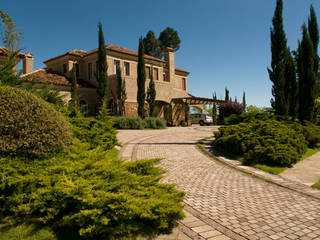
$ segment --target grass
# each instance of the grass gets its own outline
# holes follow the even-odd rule
[[[318,182],[312,185],[313,188],[320,189],[320,179]]]
[[[252,166],[256,168],[264,171],[270,173],[277,175],[284,171],[287,168],[283,167],[277,167],[269,166],[262,164],[255,164],[257,165]]]
[[[49,226],[32,223],[19,223],[8,217],[0,220],[0,240],[60,240],[79,239],[78,235],[72,231],[66,229],[58,228],[54,228]]]
[[[320,149],[318,148],[308,148],[306,152],[306,153],[303,154],[302,159],[302,160],[307,158],[316,153],[319,151],[320,151]]]

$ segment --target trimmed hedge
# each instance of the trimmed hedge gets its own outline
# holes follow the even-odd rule
[[[127,116],[123,116],[121,117],[116,117],[112,120],[114,120],[114,127],[118,129],[141,129],[148,128],[157,129],[161,129],[166,128],[166,122],[164,119],[155,117],[148,117],[142,120],[142,119],[138,117]]]
[[[72,134],[70,126],[63,116],[50,105],[43,100],[31,93],[25,90],[9,87],[0,87],[0,154],[5,155],[14,155],[27,156],[30,158],[34,158],[42,157],[48,154],[57,152],[61,150],[71,143],[72,139]]]
[[[183,202],[184,193],[175,189],[173,184],[158,183],[162,176],[163,170],[154,166],[160,160],[145,160],[129,162],[125,162],[117,159],[117,150],[112,150],[107,152],[98,147],[92,150],[89,144],[75,140],[71,148],[67,151],[56,156],[42,161],[33,161],[10,157],[0,158],[0,215],[10,215],[14,218],[22,217],[26,223],[29,219],[33,222],[37,221],[53,226],[71,227],[83,237],[93,239],[134,239],[138,236],[152,236],[169,232],[178,225],[177,221],[183,219]]]
[[[287,167],[299,161],[302,155],[307,150],[307,142],[302,132],[298,130],[293,129],[293,127],[276,120],[267,120],[265,121],[258,121],[245,123],[241,123],[237,125],[223,127],[218,130],[220,131],[215,133],[216,140],[214,142],[214,147],[223,152],[237,155],[244,156],[244,164],[251,165],[258,164],[265,164],[271,166],[276,166]]]
[[[166,128],[166,121],[164,119],[156,117],[148,117],[143,120],[145,125],[145,128],[158,129],[162,129]]]

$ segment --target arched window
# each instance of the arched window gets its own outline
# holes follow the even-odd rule
[[[80,103],[80,113],[85,114],[87,113],[88,109],[87,104],[85,100],[81,100]]]

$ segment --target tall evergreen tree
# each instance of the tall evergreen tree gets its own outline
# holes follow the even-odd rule
[[[213,104],[212,113],[213,125],[216,125],[217,123],[217,107],[216,103]],[[215,101],[217,100],[216,93],[215,91],[213,95],[213,100]]]
[[[72,115],[77,115],[79,112],[79,104],[78,87],[77,83],[76,68],[76,63],[74,62],[73,64],[71,82],[71,107]]]
[[[298,52],[298,63],[299,89],[299,99],[298,116],[301,121],[305,120],[312,121],[314,120],[315,101],[316,95],[316,88],[315,90],[316,82],[316,75],[314,71],[314,49],[313,44],[308,32],[306,25],[304,24],[302,28],[303,35],[301,43],[299,43]]]
[[[313,5],[311,5],[310,8],[310,15],[308,19],[308,31],[313,44],[314,50],[314,71],[316,75],[317,76],[318,76],[319,68],[319,58],[318,54],[319,36],[319,28],[318,26],[316,14],[314,10]],[[318,78],[317,81],[317,96],[320,96],[320,83]]]
[[[145,50],[145,54],[147,54],[157,58],[162,58],[163,54],[163,52],[161,48],[161,44],[160,40],[158,40],[155,36],[154,32],[150,30],[147,34],[146,37],[143,38],[143,41]]]
[[[107,62],[106,49],[104,37],[102,29],[102,25],[100,21],[98,24],[99,34],[98,45],[99,43],[98,49],[98,53],[97,70],[96,77],[98,84],[97,92],[99,105],[100,109],[103,105],[107,106],[108,96],[108,78],[107,71],[108,67]]]
[[[159,39],[161,42],[161,46],[163,50],[167,47],[173,48],[176,52],[180,47],[180,45],[181,41],[178,35],[177,31],[169,27],[168,27],[160,33]]]
[[[137,95],[138,109],[138,113],[139,117],[144,118],[145,114],[144,104],[145,102],[145,85],[146,77],[145,68],[144,51],[144,47],[142,37],[140,37],[139,42],[138,58],[137,75]]]
[[[246,100],[245,91],[243,91],[242,106],[243,104],[245,110],[246,107]]]
[[[226,87],[225,89],[225,101],[230,101],[229,92],[229,91]]]
[[[153,78],[153,74],[151,74],[150,79],[149,86],[147,92],[147,96],[146,101],[148,102],[149,106],[149,115],[151,118],[154,114],[155,102],[156,97],[156,93],[155,84]],[[151,72],[153,73],[153,68],[151,68]]]
[[[117,98],[117,105],[116,103],[117,109],[117,115],[122,116],[124,115],[125,105],[125,100],[127,99],[125,83],[124,79],[122,77],[120,66],[117,66]]]
[[[285,87],[285,97],[288,110],[288,115],[295,119],[297,115],[298,103],[298,90],[296,74],[296,69],[295,62],[290,52],[290,50],[288,47],[286,52],[285,59],[285,80],[286,78]]]
[[[285,95],[284,87],[285,89],[285,67],[284,60],[287,48],[287,42],[284,30],[283,23],[282,13],[283,9],[283,0],[277,0],[276,6],[273,19],[272,18],[273,27],[270,32],[271,40],[271,51],[272,55],[271,64],[271,69],[268,68],[269,76],[270,79],[273,84],[272,89],[272,94],[274,98],[271,101],[272,106],[275,110],[275,114],[280,115],[287,115],[288,109],[286,102]]]

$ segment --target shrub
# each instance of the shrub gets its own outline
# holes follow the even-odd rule
[[[166,121],[164,119],[157,117],[148,117],[143,120],[144,122],[145,129],[146,128],[158,129],[162,129],[166,128]]]
[[[143,129],[144,127],[144,123],[142,119],[138,117],[126,116],[122,116],[120,117],[115,117],[114,120],[114,127],[118,129]]]
[[[58,152],[71,143],[72,134],[68,123],[61,114],[57,112],[54,108],[43,100],[29,92],[20,89],[9,87],[0,87],[0,154],[21,155],[25,155],[31,158],[36,157],[42,157],[50,153]]]
[[[101,146],[105,150],[111,149],[117,144],[118,144],[116,135],[117,133],[113,126],[113,122],[111,117],[103,119],[94,118],[92,117],[75,116],[69,119],[73,127],[74,134],[80,141],[89,143],[92,149],[96,147]]]
[[[290,166],[300,160],[301,156],[306,150],[307,142],[302,132],[294,130],[293,127],[287,125],[279,121],[274,120],[258,121],[255,122],[241,123],[237,125],[223,127],[219,129],[219,132],[215,133],[216,141],[215,139],[214,146],[220,151],[238,155],[243,155],[245,164],[251,165],[259,163],[274,166]]]
[[[71,148],[55,157],[39,162],[8,157],[0,159],[0,214],[11,215],[15,218],[23,217],[26,222],[30,217],[33,222],[37,220],[52,225],[71,227],[78,231],[81,236],[96,239],[112,239],[133,238],[137,236],[149,236],[169,232],[177,225],[177,221],[183,219],[183,193],[174,189],[174,185],[159,183],[163,172],[160,168],[154,166],[160,160],[126,162],[116,159],[117,154],[116,150],[104,151],[100,147],[90,150],[91,146],[87,143],[81,143],[76,139]]]

